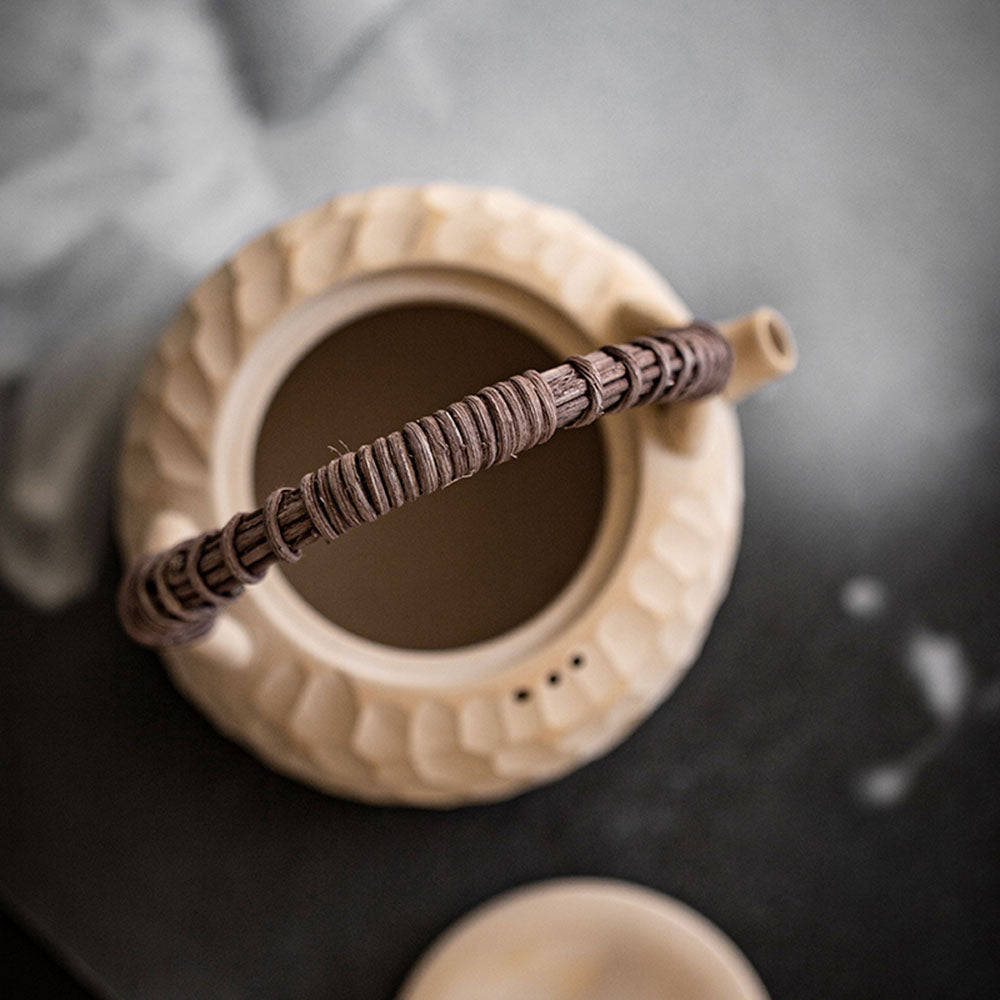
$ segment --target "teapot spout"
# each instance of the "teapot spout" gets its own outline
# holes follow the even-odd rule
[[[775,310],[768,307],[761,307],[745,315],[719,323],[719,328],[729,341],[734,353],[733,370],[724,395],[732,402],[738,402],[769,382],[790,373],[797,365],[797,354],[794,339],[783,317]]]

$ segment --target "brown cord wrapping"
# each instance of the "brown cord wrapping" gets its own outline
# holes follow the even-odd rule
[[[604,411],[603,401],[604,389],[600,373],[595,362],[588,357],[574,355],[567,359],[568,363],[583,381],[587,403],[586,409],[571,423],[566,427],[575,428],[584,426],[593,422],[601,416]]]
[[[585,426],[603,415],[652,402],[699,398],[723,389],[732,369],[732,349],[713,325],[699,321],[685,328],[657,331],[625,345],[610,345],[541,373],[531,370],[494,385],[402,428],[305,475],[297,488],[283,487],[272,492],[255,512],[237,514],[220,530],[212,530],[157,554],[138,557],[122,581],[118,597],[119,618],[128,634],[140,644],[163,647],[189,642],[209,632],[219,609],[238,597],[246,586],[260,581],[270,564],[298,561],[303,546],[321,538],[330,541],[352,527],[373,521],[391,509],[504,461],[550,438],[558,428]]]
[[[601,350],[623,364],[627,382],[627,390],[613,407],[606,409],[607,413],[615,413],[633,407],[637,402],[641,394],[642,386],[642,375],[641,368],[628,347],[617,345],[608,345]]]

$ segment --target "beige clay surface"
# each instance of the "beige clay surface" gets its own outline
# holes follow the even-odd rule
[[[794,349],[779,316],[761,309],[724,329],[737,350],[731,397],[609,416],[583,431],[568,431],[520,459],[411,505],[306,557],[300,577],[276,568],[232,606],[204,640],[162,654],[175,682],[224,731],[277,769],[324,790],[374,801],[442,806],[505,797],[563,774],[616,745],[668,694],[695,658],[728,584],[739,536],[742,502],[741,450],[733,400],[794,365]],[[433,372],[435,334],[466,345],[455,373],[431,391],[459,396],[526,367],[690,320],[690,312],[649,266],[572,215],[499,190],[432,185],[384,188],[338,198],[261,235],[197,288],[160,343],[130,414],[121,469],[119,529],[126,557],[162,549],[253,507],[275,478],[298,477],[329,457],[328,447],[357,447],[396,405],[415,405],[407,420],[453,400],[435,397],[429,407],[417,398]],[[281,443],[286,420],[308,428],[309,461]],[[372,342],[413,348],[372,373]],[[448,323],[414,323],[419,307],[450,316]],[[321,413],[324,383],[337,388]],[[343,371],[337,365],[337,337],[345,346]],[[338,397],[349,404],[332,424]]]

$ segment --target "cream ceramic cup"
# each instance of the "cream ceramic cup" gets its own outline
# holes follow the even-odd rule
[[[545,882],[509,893],[480,907],[444,933],[415,968],[402,989],[399,1000],[599,1000],[767,1000],[767,992],[750,964],[730,939],[704,917],[682,903],[646,888],[614,880],[580,878]]]

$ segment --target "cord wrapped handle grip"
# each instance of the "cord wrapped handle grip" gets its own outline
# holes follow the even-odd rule
[[[530,370],[486,388],[308,473],[296,487],[277,488],[256,511],[236,514],[224,527],[183,541],[168,550],[136,558],[123,579],[118,592],[118,615],[127,634],[141,645],[163,647],[184,644],[208,633],[219,610],[240,596],[245,587],[260,581],[272,563],[298,561],[303,547],[321,538],[330,541],[357,524],[373,521],[390,510],[502,462],[550,438],[558,428],[582,427],[605,415],[648,403],[700,398],[722,391],[731,375],[734,354],[728,341],[713,324],[699,321],[682,328],[657,330],[623,345],[609,345],[542,372]]]

